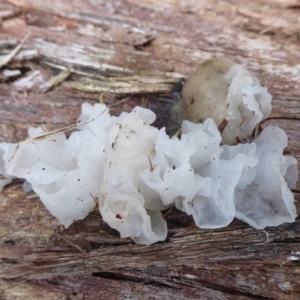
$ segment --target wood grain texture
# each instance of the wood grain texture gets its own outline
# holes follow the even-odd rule
[[[205,59],[213,57],[226,57],[244,65],[262,80],[274,97],[272,115],[262,125],[277,125],[286,130],[289,137],[287,152],[300,160],[300,55],[299,46],[300,26],[299,1],[279,0],[228,1],[214,0],[71,0],[12,0],[5,2],[0,0],[0,55],[7,55],[31,31],[31,36],[13,60],[0,71],[0,141],[16,142],[25,139],[28,127],[42,124],[51,130],[74,123],[80,111],[80,104],[86,101],[95,104],[103,92],[106,103],[130,97],[121,105],[113,109],[114,114],[130,110],[146,99],[149,107],[158,114],[157,126],[164,126],[168,120],[171,95],[173,88]],[[211,231],[198,229],[191,218],[174,209],[167,217],[169,232],[167,241],[149,246],[136,245],[129,239],[120,239],[117,233],[106,225],[97,211],[90,214],[85,220],[76,222],[66,230],[50,215],[34,193],[26,194],[22,189],[22,182],[18,180],[6,187],[0,195],[0,299],[231,299],[300,299],[300,225],[299,221],[263,231],[254,229],[238,220],[226,228]],[[300,184],[294,191],[298,210],[300,214]],[[5,77],[4,69],[18,71],[19,76]],[[299,260],[290,260],[291,256]]]

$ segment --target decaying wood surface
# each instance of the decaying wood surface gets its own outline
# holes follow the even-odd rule
[[[96,103],[101,94],[107,103],[128,97],[128,101],[112,111],[117,114],[143,102],[158,114],[157,126],[164,126],[169,116],[171,93],[175,86],[207,57],[226,57],[244,65],[264,82],[274,96],[272,116],[262,125],[271,124],[278,125],[287,131],[289,138],[288,152],[300,159],[300,125],[299,121],[300,103],[300,2],[280,0],[225,1],[214,0],[11,0],[0,4],[0,63],[14,49],[27,34],[31,33],[19,52],[2,67],[0,74],[0,141],[16,142],[24,139],[28,127],[42,124],[48,129],[54,129],[74,123],[80,111],[80,104],[86,101]],[[300,221],[263,231],[255,230],[237,219],[227,228],[216,230],[201,230],[195,226],[192,218],[174,210],[167,216],[169,235],[165,242],[149,246],[136,245],[130,239],[122,239],[102,221],[100,214],[95,211],[82,221],[78,221],[66,230],[62,229],[56,219],[51,216],[34,193],[25,194],[20,180],[6,187],[0,197],[0,299],[221,299],[300,299]],[[300,214],[300,184],[294,192]]]

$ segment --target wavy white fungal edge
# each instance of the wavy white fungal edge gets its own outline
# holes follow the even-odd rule
[[[0,162],[0,173],[7,183],[14,177],[25,178],[39,196],[47,208],[66,227],[76,220],[82,219],[95,208],[97,198],[103,219],[113,228],[119,231],[122,237],[131,237],[136,243],[149,244],[164,240],[167,234],[167,225],[160,212],[173,204],[183,211],[192,215],[197,225],[202,228],[217,228],[227,226],[235,216],[243,220],[255,228],[262,228],[294,221],[296,214],[293,195],[289,189],[294,187],[298,176],[297,163],[294,157],[281,155],[287,144],[286,134],[278,127],[266,127],[253,143],[234,146],[220,146],[221,137],[216,125],[210,118],[202,124],[195,124],[187,121],[183,122],[181,139],[174,137],[170,139],[163,129],[159,130],[150,125],[155,119],[154,113],[147,109],[137,107],[130,113],[123,113],[118,117],[111,117],[106,106],[97,104],[93,106],[85,103],[78,121],[79,130],[72,133],[68,139],[61,133],[50,135],[42,139],[24,141],[18,145],[6,143],[0,144],[2,155]],[[33,137],[45,133],[40,127],[39,129],[29,129],[29,136]]]
[[[258,79],[250,74],[245,67],[225,59],[220,58],[206,61],[195,70],[192,75],[188,77],[183,87],[182,96],[184,101],[181,103],[177,101],[174,109],[177,114],[182,115],[186,119],[196,123],[204,121],[209,117],[213,119],[222,132],[222,143],[232,145],[242,142],[248,142],[252,140],[252,135],[253,131],[258,124],[269,116],[272,108],[271,104],[272,98],[265,87],[262,87]]]
[[[254,162],[245,168],[240,182],[243,183],[236,188],[235,197],[236,217],[246,222],[253,227],[258,229],[262,229],[268,226],[277,226],[283,223],[294,222],[297,215],[294,203],[294,196],[290,189],[295,188],[298,175],[297,160],[293,157],[289,155],[285,156],[282,154],[284,149],[287,145],[287,137],[284,131],[277,127],[271,126],[267,126],[255,140],[252,144],[241,144],[233,147],[223,146],[224,150],[223,156],[228,157],[234,155],[233,152],[247,152],[248,156],[258,160],[256,166]],[[252,146],[252,150],[256,149],[256,157],[251,153],[246,151]]]
[[[167,208],[161,201],[155,192],[149,193],[147,188],[143,183],[139,175],[139,171],[151,168],[151,159],[153,155],[156,141],[160,132],[157,128],[149,125],[155,121],[155,115],[151,110],[135,107],[131,113],[123,113],[118,117],[113,118],[108,134],[109,138],[109,144],[105,154],[104,165],[104,177],[102,185],[100,186],[99,203],[100,209],[103,219],[113,228],[119,231],[122,237],[130,237],[136,242],[142,244],[150,244],[159,241],[165,240],[167,233],[167,227],[166,222],[161,215],[160,211]]]

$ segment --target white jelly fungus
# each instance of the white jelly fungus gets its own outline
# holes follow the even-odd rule
[[[195,103],[184,103],[188,120],[182,122],[181,131],[170,138],[164,130],[151,126],[156,116],[152,111],[137,106],[131,113],[124,112],[118,117],[111,116],[106,105],[84,103],[74,132],[67,139],[63,131],[48,133],[41,128],[29,128],[29,139],[17,144],[0,143],[0,190],[15,177],[25,178],[25,190],[33,189],[50,212],[66,227],[76,221],[84,218],[95,208],[97,201],[104,221],[120,232],[121,237],[129,237],[139,244],[149,244],[167,239],[167,224],[161,212],[174,205],[183,212],[193,216],[196,224],[202,228],[218,228],[226,226],[236,217],[259,229],[294,221],[297,216],[291,189],[295,187],[298,177],[297,160],[291,156],[284,156],[283,151],[287,144],[286,133],[277,127],[268,126],[252,141],[250,137],[255,126],[270,114],[271,97],[264,87],[241,66],[222,60],[205,62],[186,82],[183,92],[184,98]],[[236,141],[250,142],[235,145]]]
[[[251,141],[253,131],[258,124],[269,116],[271,111],[271,104],[272,96],[268,93],[266,88],[261,86],[259,80],[255,77],[250,75],[245,67],[224,59],[212,59],[206,61],[195,70],[188,78],[183,86],[182,95],[184,101],[181,104],[185,109],[184,115],[186,119],[196,123],[202,122],[209,117],[213,119],[219,128],[222,134],[222,143],[231,145],[243,142],[247,142]],[[180,101],[174,109],[177,110],[180,105]]]

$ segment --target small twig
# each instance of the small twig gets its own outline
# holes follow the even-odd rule
[[[94,196],[90,193],[89,193],[92,198],[95,202],[97,205],[99,202],[98,198]]]
[[[24,44],[31,34],[31,32],[29,32],[23,39],[16,48],[9,53],[5,58],[0,61],[0,68],[1,68],[10,62],[20,50]]]
[[[263,244],[266,244],[270,242],[269,239],[269,235],[274,235],[269,233],[265,230],[262,231],[266,234],[267,239],[266,240]]]
[[[56,233],[54,234],[56,235],[62,239],[70,245],[77,249],[79,251],[83,254],[86,254],[86,251],[84,250],[79,246],[75,244],[71,241],[65,237],[60,234]]]
[[[104,104],[104,96],[105,92],[104,92],[100,94],[99,97],[99,102],[100,104]]]
[[[141,104],[142,109],[143,108],[147,108],[148,102],[148,100],[144,97],[142,97]]]
[[[67,68],[61,72],[57,75],[54,76],[50,78],[50,80],[46,82],[46,83],[41,86],[41,91],[45,93],[52,89],[52,88],[57,86],[63,82],[71,73],[71,69],[69,68]]]
[[[89,123],[90,122],[94,121],[94,119],[92,120],[78,125],[74,124],[67,126],[63,128],[57,129],[50,132],[47,132],[38,136],[31,138],[29,138],[19,143],[19,145],[25,143],[29,142],[33,142],[37,140],[39,140],[43,138],[60,132],[64,132],[69,130],[74,129],[78,126],[84,125]]]
[[[46,127],[42,124],[41,125],[41,126],[46,133],[48,133],[48,131]]]
[[[175,206],[174,205],[173,203],[172,207],[170,207],[164,214],[163,212],[162,216],[165,220],[167,216],[171,213]]]
[[[268,32],[273,30],[277,28],[273,26],[270,27],[268,27],[260,31],[258,34],[263,34],[268,33]]]
[[[130,100],[131,97],[125,97],[127,98],[123,98],[122,100],[116,102],[109,105],[108,108],[111,108],[117,106],[126,102],[129,100]]]
[[[150,170],[152,173],[154,169],[152,163],[152,162],[149,156],[147,156],[149,161],[150,166]]]
[[[86,122],[82,123],[73,124],[60,129],[54,130],[50,132],[46,132],[38,136],[31,138],[29,138],[17,144],[18,145],[15,151],[16,152],[18,150],[19,146],[25,143],[28,143],[43,139],[44,138],[51,135],[61,132],[65,132],[69,130],[75,129],[81,126],[86,125],[90,123],[95,121],[98,118],[112,107],[114,107],[126,102],[131,98],[129,97],[127,97],[117,102],[111,104],[107,106],[107,108],[102,111],[99,115],[92,119]],[[12,162],[15,156],[15,153],[14,153],[6,165],[5,168]]]
[[[51,135],[61,132],[65,132],[65,131],[77,128],[81,126],[86,125],[94,121],[98,118],[104,113],[112,107],[116,106],[125,102],[129,100],[131,98],[129,97],[128,97],[110,105],[104,110],[96,117],[91,120],[88,121],[83,123],[74,124],[58,129],[54,130],[50,132],[47,132],[38,136],[24,140],[18,144],[21,144],[25,142],[29,142],[41,139],[42,138]]]

